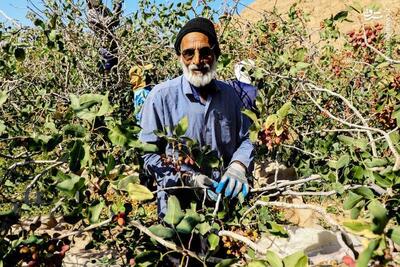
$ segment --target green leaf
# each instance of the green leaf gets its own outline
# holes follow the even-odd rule
[[[278,119],[278,115],[274,114],[270,115],[269,115],[266,120],[264,124],[264,126],[266,129],[269,128],[272,124],[276,123]]]
[[[310,63],[302,62],[297,62],[295,66],[296,71],[304,69],[310,66],[311,65]]]
[[[240,260],[238,259],[223,259],[225,260],[221,260],[215,267],[227,267],[231,266],[237,262],[238,261]]]
[[[15,58],[19,61],[21,61],[25,60],[26,54],[24,49],[20,47],[18,47],[14,50],[14,54]]]
[[[359,207],[353,207],[350,211],[350,215],[351,219],[357,219],[359,217],[361,210],[361,208]]]
[[[108,135],[108,136],[113,145],[118,146],[124,146],[126,143],[128,139],[122,132],[118,126],[117,126],[110,128]]]
[[[131,175],[124,177],[116,182],[117,188],[118,190],[127,191],[128,191],[128,188],[129,184],[139,184],[140,182],[139,176],[138,174],[136,175]]]
[[[287,116],[291,109],[292,105],[290,101],[286,103],[277,111],[277,115],[281,118],[283,118]]]
[[[99,116],[103,116],[107,114],[110,114],[113,110],[111,106],[108,98],[109,94],[108,91],[104,97],[103,95],[103,97],[100,108],[96,115]]]
[[[257,126],[255,127],[259,127],[258,119],[256,114],[252,111],[248,109],[243,109],[245,110],[242,110],[243,115],[244,114],[251,119],[251,121]]]
[[[174,230],[170,228],[166,227],[162,225],[158,224],[159,225],[152,225],[149,229],[152,233],[164,239],[168,239],[173,237],[175,234]]]
[[[286,229],[281,225],[273,221],[269,222],[270,227],[269,232],[271,232],[273,234],[281,236],[288,236],[288,233]]]
[[[182,136],[186,133],[188,126],[189,122],[188,121],[188,117],[186,116],[184,116],[178,123],[175,127],[174,132],[177,136]]]
[[[283,265],[282,261],[278,255],[274,252],[269,250],[266,254],[266,260],[270,265],[272,267],[283,267]]]
[[[367,199],[374,199],[375,196],[372,190],[367,187],[363,186],[354,190],[355,193],[364,197]]]
[[[172,196],[169,197],[167,206],[167,210],[166,214],[164,218],[164,221],[170,225],[177,225],[185,215],[181,208],[179,201],[177,197],[172,195]]]
[[[341,22],[342,21],[346,19],[348,15],[348,11],[340,11],[340,12],[336,14],[333,18],[333,20]]]
[[[364,161],[366,166],[370,168],[379,167],[385,166],[388,162],[386,159],[382,158],[372,158],[370,161],[369,159]]]
[[[350,156],[346,154],[347,155],[343,155],[336,161],[332,160],[328,161],[328,166],[335,169],[339,169],[344,167],[348,165],[350,162]]]
[[[364,197],[355,193],[354,193],[351,191],[350,191],[348,196],[344,202],[343,207],[346,210],[352,209],[357,203],[361,201]]]
[[[44,30],[45,29],[45,25],[43,21],[39,19],[35,19],[34,24],[35,26],[40,27]]]
[[[51,30],[51,31],[48,36],[49,40],[54,42],[55,41],[56,41],[57,34],[56,30]]]
[[[80,105],[79,102],[79,100],[78,96],[77,96],[73,94],[69,94],[71,105],[70,103],[70,107],[74,110],[78,109]]]
[[[393,241],[395,243],[400,246],[400,226],[397,226],[395,227],[389,231],[389,236]]]
[[[254,130],[250,130],[249,137],[250,141],[253,143],[257,141],[258,137],[258,132]]]
[[[369,142],[367,139],[363,138],[354,138],[347,136],[343,135],[339,135],[338,138],[340,141],[347,145],[361,149],[361,151],[365,151],[367,149]]]
[[[397,109],[396,111],[392,113],[392,118],[395,119],[396,119],[397,125],[397,127],[400,127],[400,109]]]
[[[307,267],[308,265],[308,257],[301,251],[299,251],[284,258],[283,261],[285,267]]]
[[[82,158],[80,165],[81,163],[81,168],[83,168],[87,166],[87,165],[91,166],[92,162],[92,160],[90,156],[90,148],[89,144],[85,143],[83,144],[84,154],[83,160]]]
[[[199,231],[200,234],[204,236],[207,233],[211,230],[211,227],[209,223],[208,222],[204,222],[202,223],[197,225],[196,227]]]
[[[0,135],[4,133],[2,132],[5,132],[7,128],[6,129],[6,125],[3,123],[4,122],[0,120]]]
[[[219,244],[219,240],[220,240],[219,236],[213,233],[212,233],[208,236],[209,250],[211,251],[215,250]]]
[[[65,175],[65,176],[67,179],[59,183],[58,183],[56,187],[61,191],[67,194],[72,197],[74,197],[77,191],[81,189],[84,185],[85,179],[76,175],[72,174],[71,176]]]
[[[373,233],[377,234],[381,234],[384,230],[388,221],[388,212],[384,206],[377,200],[372,200],[368,206],[369,211],[373,217],[372,224],[372,229]]]
[[[187,209],[186,214],[184,217],[176,227],[177,232],[185,234],[190,234],[192,231],[200,221],[201,220],[200,216],[194,211],[192,210],[188,210]]]
[[[359,232],[370,229],[370,224],[367,222],[362,221],[358,220],[347,220],[343,222],[343,225],[351,230],[355,232]]]
[[[142,267],[152,266],[156,266],[159,261],[160,261],[161,255],[159,251],[153,250],[146,250],[135,257],[135,266]]]
[[[307,49],[305,48],[301,48],[297,49],[293,56],[293,61],[297,62],[301,62],[305,61],[307,53]]]
[[[368,264],[371,258],[374,251],[378,246],[380,242],[380,239],[374,239],[376,240],[372,240],[368,245],[368,246],[359,256],[356,263],[356,267],[368,267]]]
[[[265,261],[259,260],[253,260],[246,265],[248,267],[268,267],[268,266]]]
[[[148,153],[154,153],[158,151],[158,149],[157,145],[153,144],[145,143],[140,142],[142,143],[137,147],[141,149],[142,149],[143,152]],[[130,144],[130,143],[131,142],[127,143]]]
[[[8,97],[8,95],[6,91],[0,91],[0,107],[7,101]]]
[[[95,204],[92,204],[90,208],[89,206],[89,220],[91,224],[98,222],[100,216],[103,209],[105,205],[104,201],[102,201]]]
[[[378,174],[372,171],[368,170],[367,169],[366,173],[371,180],[380,186],[387,188],[392,186],[392,183],[387,179],[383,178]]]
[[[85,150],[83,146],[83,142],[80,140],[76,140],[74,143],[72,150],[70,151],[69,160],[69,167],[72,172],[76,172],[80,170],[81,168],[81,162],[85,156]]]
[[[149,200],[153,198],[153,195],[151,191],[146,187],[142,185],[138,184],[129,183],[127,187],[127,190],[129,195],[132,200],[140,201]]]

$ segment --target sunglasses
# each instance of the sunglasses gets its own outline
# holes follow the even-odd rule
[[[183,56],[185,60],[189,61],[192,60],[195,55],[195,51],[197,50],[199,51],[199,55],[201,59],[205,59],[210,58],[213,54],[213,52],[214,46],[212,47],[203,47],[199,49],[190,48],[182,51],[182,56]]]

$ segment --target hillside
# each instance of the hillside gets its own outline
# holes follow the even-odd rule
[[[392,34],[399,29],[400,1],[396,0],[383,0],[379,1],[369,0],[356,1],[348,0],[294,0],[256,0],[242,11],[241,17],[245,20],[254,22],[262,18],[262,10],[271,11],[275,6],[279,12],[284,13],[295,3],[305,12],[310,14],[310,21],[307,22],[310,32],[313,32],[319,29],[321,21],[326,18],[343,10],[347,10],[352,11],[351,6],[363,11],[362,15],[355,12],[349,12],[349,20],[354,22],[344,22],[341,26],[341,30],[347,32],[361,23],[373,23],[380,22],[385,26],[385,30],[388,34]]]

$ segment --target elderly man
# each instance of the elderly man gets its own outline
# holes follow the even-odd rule
[[[211,177],[213,180],[208,179],[202,174],[185,166],[183,167],[193,172],[191,179],[195,184],[210,185],[215,191],[226,197],[234,198],[241,192],[245,197],[249,190],[247,175],[251,170],[253,158],[253,146],[248,137],[249,119],[241,113],[242,102],[231,86],[224,82],[216,80],[216,63],[221,52],[213,23],[208,19],[199,17],[191,20],[181,29],[177,36],[174,46],[183,70],[183,75],[155,86],[144,103],[141,124],[142,129],[139,139],[144,142],[157,144],[161,153],[168,153],[171,149],[162,145],[161,139],[153,132],[177,125],[183,117],[187,116],[189,125],[185,136],[198,141],[201,146],[208,145],[223,159],[225,169],[221,178]],[[159,154],[149,153],[144,156],[144,168],[156,179],[158,188],[163,188],[178,185],[179,179],[171,168],[163,165]],[[165,215],[168,191],[158,191],[158,211],[161,218]],[[185,203],[189,203],[191,199],[186,199]]]

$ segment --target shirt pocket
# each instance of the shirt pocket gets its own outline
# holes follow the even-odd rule
[[[232,127],[233,125],[231,120],[226,116],[222,113],[216,110],[215,114],[214,123],[214,127],[216,136],[215,137],[218,144],[231,144],[231,143],[233,139],[232,133],[233,131]]]

